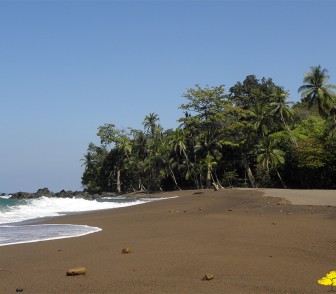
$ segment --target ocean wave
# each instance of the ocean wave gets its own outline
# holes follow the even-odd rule
[[[4,199],[8,199],[13,195],[3,195],[5,196],[0,196],[0,200],[1,198]]]
[[[40,218],[60,216],[73,213],[108,209],[124,207],[142,204],[150,201],[151,200],[137,199],[118,199],[120,200],[110,199],[88,200],[77,198],[56,198],[40,197],[42,198],[23,200],[16,200],[14,205],[11,201],[11,205],[3,205],[0,209],[0,224],[4,224],[20,222]],[[4,200],[6,203],[8,200]]]
[[[60,224],[45,224],[43,225],[35,225],[13,226],[0,226],[0,246],[3,246],[17,244],[37,242],[51,240],[78,237],[97,232],[101,231],[101,229],[97,227],[92,227],[84,225]]]

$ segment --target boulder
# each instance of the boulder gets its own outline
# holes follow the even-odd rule
[[[102,197],[102,195],[96,194],[91,194],[85,191],[68,191],[62,190],[59,192],[55,193],[51,192],[48,188],[41,188],[43,189],[38,189],[37,192],[33,193],[23,192],[19,192],[12,194],[11,198],[14,199],[30,199],[39,198],[43,196],[47,197],[68,198],[77,198],[91,200]],[[5,195],[7,194],[2,194]]]
[[[36,193],[33,193],[34,197],[34,198],[38,198],[43,196],[48,197],[52,197],[53,195],[53,193],[48,190],[50,189],[46,188],[41,188],[43,189],[38,189]]]
[[[67,276],[85,275],[86,273],[86,268],[84,267],[76,267],[78,268],[73,268],[68,270],[66,273]]]
[[[55,197],[61,198],[65,198],[70,197],[66,191],[64,190],[59,191],[61,192],[55,193]]]
[[[37,192],[33,193],[23,192],[19,192],[12,194],[11,199],[28,199],[39,198],[43,196],[49,197],[53,197],[54,195],[54,193],[50,192],[48,188],[41,188],[43,189],[38,189]]]
[[[18,192],[13,194],[12,193],[11,199],[25,199],[32,198],[31,195],[32,195],[31,193],[23,192]]]

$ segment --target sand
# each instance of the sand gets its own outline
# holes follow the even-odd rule
[[[66,223],[99,226],[103,231],[82,237],[0,247],[0,293],[15,293],[17,288],[22,288],[24,293],[241,293],[327,293],[331,289],[317,284],[317,280],[330,271],[336,269],[336,234],[335,225],[336,207],[328,206],[329,201],[318,206],[312,206],[308,199],[304,206],[288,204],[295,198],[310,199],[310,195],[321,199],[326,194],[335,192],[316,191],[274,190],[225,189],[220,191],[201,190],[163,193],[158,196],[181,196],[173,199],[157,201],[137,206],[70,216],[54,219],[49,223]],[[85,276],[66,276],[67,269],[85,266],[87,271]],[[202,280],[203,276],[208,273],[215,275],[211,281]],[[121,254],[122,249],[127,247],[133,251],[128,254]],[[286,196],[287,200],[269,196]]]

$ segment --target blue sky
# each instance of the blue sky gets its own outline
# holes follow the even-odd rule
[[[113,123],[120,127],[142,128],[142,121],[146,115],[153,112],[159,114],[161,125],[165,128],[177,127],[176,120],[183,114],[178,108],[184,101],[181,95],[196,84],[214,86],[225,83],[226,90],[250,74],[255,74],[258,78],[271,77],[276,84],[284,86],[290,93],[292,101],[299,101],[297,89],[302,83],[303,75],[311,66],[320,64],[328,69],[331,76],[330,83],[336,83],[335,47],[336,1],[275,1],[182,1],[75,1],[0,1],[0,192],[33,191],[46,186],[55,191],[82,188],[80,183],[82,173],[81,160],[90,142],[98,143],[96,135],[97,127],[106,123]]]

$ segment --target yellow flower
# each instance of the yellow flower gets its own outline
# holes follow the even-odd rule
[[[318,284],[319,284],[323,285],[328,286],[332,285],[332,281],[326,277],[322,277],[324,278],[318,280]]]
[[[327,276],[321,278],[321,279],[318,280],[318,284],[324,285],[327,286],[336,286],[336,271],[332,271],[330,272],[329,273],[325,275]]]
[[[336,271],[332,271],[325,276],[330,279],[335,279],[336,277]]]

